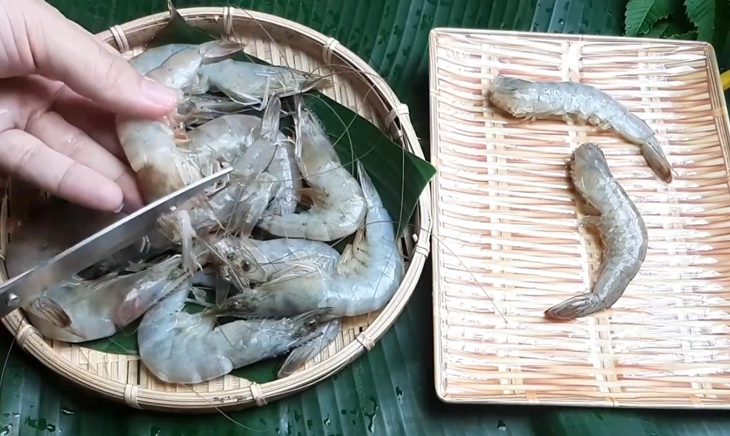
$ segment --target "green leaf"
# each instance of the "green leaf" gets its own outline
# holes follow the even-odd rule
[[[683,40],[697,40],[698,34],[698,32],[693,30],[688,32],[676,34],[667,37],[670,39]]]
[[[681,0],[630,0],[626,8],[625,21],[625,28],[626,36],[636,36],[647,33],[657,21],[668,17],[681,4]]]
[[[708,42],[713,42],[715,30],[715,0],[685,0],[687,15],[697,29],[697,39]]]
[[[654,38],[661,38],[665,33],[669,27],[670,22],[666,20],[661,20],[654,25],[644,36]]]

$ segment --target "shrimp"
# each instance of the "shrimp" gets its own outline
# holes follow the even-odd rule
[[[577,191],[589,204],[597,209],[601,216],[585,220],[595,225],[601,232],[604,245],[602,262],[597,279],[591,292],[577,295],[552,307],[545,311],[545,317],[560,320],[568,320],[588,315],[611,307],[623,294],[628,285],[638,272],[646,256],[648,241],[647,230],[641,215],[620,184],[615,180],[608,167],[603,153],[599,147],[592,143],[584,143],[574,151],[570,164],[570,174]]]
[[[140,191],[147,202],[151,202],[198,180],[202,177],[199,170],[176,147],[176,134],[171,123],[172,116],[158,120],[149,120],[118,116],[116,120],[117,133],[123,150],[140,183]],[[214,41],[180,51],[171,56],[159,67],[148,72],[147,77],[180,92],[201,86],[199,71],[201,65],[231,56],[241,50],[240,44],[218,41]]]
[[[295,153],[299,170],[310,186],[306,192],[302,190],[303,195],[308,195],[312,201],[312,207],[300,213],[290,213],[281,215],[267,214],[259,222],[258,227],[276,236],[324,241],[333,241],[347,236],[355,232],[361,225],[366,213],[366,206],[362,188],[357,181],[343,166],[321,125],[314,115],[305,108],[302,99],[295,96],[297,111],[295,133],[297,139]]]
[[[292,318],[249,320],[242,319],[216,326],[217,317],[236,314],[210,309],[194,314],[182,311],[190,289],[189,282],[163,299],[145,314],[138,328],[138,341],[140,357],[145,366],[159,379],[168,383],[199,383],[227,374],[233,370],[262,360],[278,356],[315,338],[321,317],[329,310],[325,308],[298,314]]]
[[[201,75],[205,77],[206,84],[211,88],[219,91],[226,95],[234,101],[245,106],[257,106],[261,108],[267,106],[269,98],[276,95],[282,98],[310,91],[314,89],[322,89],[331,85],[330,79],[317,75],[310,74],[287,67],[262,64],[252,62],[227,59],[222,61],[209,64],[201,67]],[[145,74],[158,67],[171,56],[183,50],[189,49],[196,46],[185,44],[168,44],[149,49],[133,58],[128,62],[141,73]]]
[[[304,93],[314,89],[321,89],[330,85],[329,79],[313,74],[309,74],[286,67],[238,61],[228,59],[218,62],[203,66],[200,71],[206,78],[211,88],[220,91],[232,100],[248,106],[262,108],[268,105],[268,99],[275,95],[282,98]]]
[[[173,55],[183,50],[195,49],[198,46],[194,44],[185,44],[173,43],[149,48],[129,60],[130,65],[136,69],[140,74],[145,75],[151,71],[159,67],[169,58]]]
[[[667,183],[672,181],[672,169],[652,129],[642,120],[632,113],[623,105],[607,94],[589,85],[571,82],[535,82],[509,77],[498,77],[494,79],[489,98],[492,103],[516,117],[534,120],[561,117],[567,121],[572,118],[582,122],[586,121],[602,130],[612,130],[628,141],[639,146],[644,159],[657,176]]]
[[[130,324],[141,316],[160,299],[172,291],[184,275],[180,267],[180,255],[175,255],[162,262],[153,265],[141,271],[126,275],[111,273],[94,280],[85,280],[75,277],[65,283],[46,291],[40,296],[29,303],[24,309],[32,324],[46,337],[73,343],[89,341],[110,336]]]
[[[340,259],[340,254],[328,244],[318,241],[312,241],[301,239],[275,239],[263,241],[249,238],[224,237],[214,243],[213,248],[216,257],[223,260],[219,269],[221,277],[234,284],[253,282],[263,283],[273,279],[283,273],[290,274],[296,269],[301,272],[310,271],[334,271]]]
[[[331,272],[319,271],[302,276],[298,274],[281,275],[253,289],[245,290],[228,300],[227,304],[260,316],[288,316],[321,307],[331,307],[330,317],[335,318],[365,314],[382,308],[391,299],[401,282],[404,269],[403,260],[398,250],[392,220],[362,164],[358,161],[358,170],[367,207],[364,240],[362,229],[356,233],[355,241],[345,249],[335,270]]]

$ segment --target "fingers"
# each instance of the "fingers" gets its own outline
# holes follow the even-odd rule
[[[135,116],[159,117],[174,109],[177,95],[171,90],[141,75],[119,54],[108,49],[90,33],[75,25],[46,3],[26,0],[21,2],[13,2],[3,3],[17,15],[21,15],[19,23],[25,23],[26,29],[25,35],[12,35],[16,38],[27,38],[27,44],[16,42],[20,46],[30,46],[33,61],[36,72],[63,82],[73,90],[95,102],[100,106],[116,113]]]
[[[34,136],[54,150],[91,169],[110,180],[118,184],[122,191],[125,205],[128,209],[136,210],[144,205],[131,170],[107,150],[93,140],[80,129],[72,125],[55,112],[47,112],[28,122],[25,129],[27,133]]]
[[[90,137],[122,161],[126,163],[126,157],[121,147],[116,131],[115,116],[110,112],[100,107],[87,98],[76,93],[65,86],[57,95],[51,109],[59,114],[67,121],[85,132]]]
[[[48,147],[37,138],[21,130],[13,129],[0,133],[0,168],[9,174],[16,175],[26,181],[34,184],[52,194],[83,206],[106,211],[120,211],[123,205],[123,192],[117,184],[95,171]]]

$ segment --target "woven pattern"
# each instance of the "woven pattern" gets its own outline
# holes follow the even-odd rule
[[[415,233],[402,235],[401,248],[406,260],[406,274],[397,292],[388,304],[378,312],[343,319],[342,332],[329,346],[298,371],[286,378],[260,384],[230,375],[192,386],[164,383],[148,372],[138,357],[106,353],[42,337],[19,310],[11,314],[2,321],[15,336],[20,346],[58,374],[100,394],[136,408],[186,412],[209,412],[263,405],[306,388],[335,373],[369,350],[397,318],[412,293],[429,252],[430,212],[430,191],[426,189],[421,198],[413,221]],[[285,65],[303,71],[329,76],[334,84],[323,93],[361,115],[386,132],[392,134],[401,145],[416,156],[423,158],[423,154],[404,107],[382,79],[367,64],[334,40],[303,26],[271,15],[226,7],[222,8],[193,8],[177,10],[187,20],[211,33],[247,43],[245,52],[276,65]],[[161,13],[115,27],[99,36],[129,58],[143,51],[146,44],[167,21],[169,14]],[[2,213],[9,218],[3,220],[2,236],[12,236],[12,230],[27,208],[40,205],[43,198],[23,194],[4,203]],[[0,245],[0,255],[5,256],[8,241],[5,237]]]
[[[595,406],[727,408],[730,403],[730,268],[726,260],[730,250],[730,191],[728,187],[728,119],[712,48],[703,43],[503,32],[476,32],[445,29],[432,32],[431,47],[432,161],[440,170],[433,190],[437,209],[434,219],[434,294],[436,381],[439,397],[451,402],[550,404]],[[567,164],[571,151],[585,141],[600,144],[613,174],[637,206],[648,227],[649,247],[644,266],[613,309],[568,322],[554,322],[543,317],[543,311],[567,298],[590,289],[601,261],[599,239],[592,229],[579,226],[581,216],[568,180]],[[612,133],[560,121],[519,121],[486,103],[485,89],[497,74],[539,81],[575,81],[595,86],[616,98],[653,128],[677,175],[670,185],[658,180],[649,169],[636,147]]]

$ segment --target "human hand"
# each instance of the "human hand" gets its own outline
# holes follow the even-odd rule
[[[107,211],[135,210],[143,204],[135,179],[117,139],[114,118],[115,113],[144,117],[160,117],[175,108],[176,96],[173,91],[139,74],[116,52],[42,0],[0,0],[0,170],[26,180],[55,195],[84,206]]]

